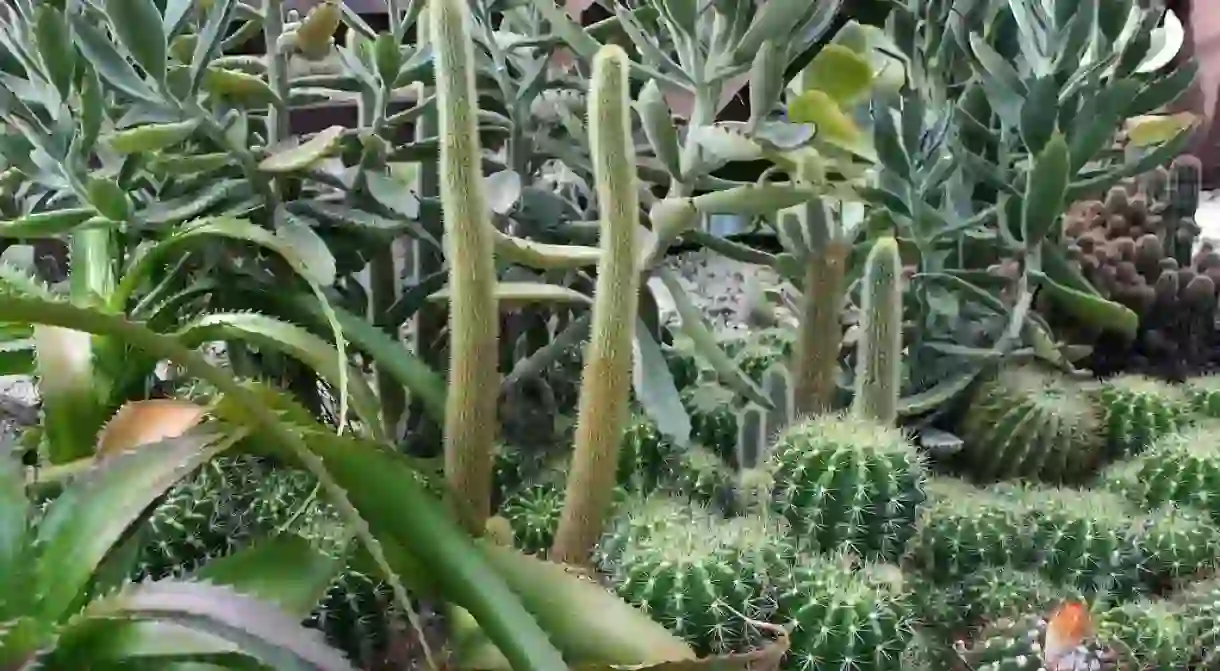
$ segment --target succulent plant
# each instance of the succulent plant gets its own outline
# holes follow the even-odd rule
[[[1122,599],[1140,589],[1144,558],[1130,524],[1133,508],[1119,496],[1103,490],[1097,491],[1042,487],[1028,487],[1018,496],[1026,510],[1027,532],[1036,552],[1035,560],[1038,571],[1056,583],[1091,595],[1103,592]]]
[[[956,460],[975,479],[982,481],[1023,477],[1056,483],[1079,481],[1093,474],[1102,461],[1105,447],[1104,425],[1100,414],[1088,397],[1083,386],[1055,372],[1031,365],[1005,367],[997,375],[981,384],[969,402],[957,431],[965,443]]]
[[[775,577],[784,573],[794,554],[782,527],[757,517],[740,517],[727,520],[704,508],[663,501],[635,508],[613,552],[614,558],[605,564],[617,593],[702,651],[720,653],[744,650],[757,641],[757,632],[745,619],[770,620],[774,603]],[[686,510],[674,516],[674,507]]]
[[[618,458],[618,484],[630,490],[647,493],[656,489],[672,467],[674,460],[679,452],[659,431],[655,422],[643,415],[636,415],[628,424],[624,431]]]
[[[1190,659],[1194,641],[1191,636],[1186,619],[1182,617],[1176,605],[1159,600],[1143,599],[1118,606],[1101,612],[1096,620],[1097,639],[1121,655],[1123,659],[1134,664],[1131,668],[1146,669],[1164,669],[1185,668],[1185,661]]]
[[[515,546],[523,551],[533,554],[545,552],[553,541],[555,532],[558,526],[563,504],[563,491],[552,483],[530,485],[509,496],[500,507],[499,514],[508,520],[514,534]]]
[[[1190,639],[1194,644],[1190,654],[1183,656],[1188,662],[1187,668],[1212,669],[1220,662],[1220,581],[1212,579],[1190,586],[1177,596],[1178,610],[1185,623]]]
[[[1220,418],[1220,376],[1214,375],[1203,375],[1187,379],[1184,384],[1184,389],[1195,412],[1201,415],[1213,418]]]
[[[1117,464],[1106,471],[1104,480],[1110,488],[1126,496],[1145,508],[1153,509],[1171,503],[1199,509],[1211,515],[1213,521],[1220,522],[1220,424],[1215,420],[1206,420],[1181,431],[1163,436],[1140,455],[1129,462]]]
[[[794,626],[790,635],[791,644],[784,665],[786,669],[809,671],[832,668],[876,671],[901,669],[902,655],[914,637],[916,618],[909,590],[893,581],[870,579],[868,565],[857,571],[844,556],[832,555],[803,557],[788,577],[778,596],[777,618]]]
[[[884,237],[876,240],[865,261],[861,298],[861,335],[858,343],[852,414],[889,426],[897,422],[902,368],[902,323],[903,313],[902,290],[902,264],[898,243],[894,237]]]
[[[1040,615],[1027,615],[1020,618],[998,622],[981,632],[971,645],[960,650],[961,657],[968,667],[977,671],[1017,671],[1049,668],[1042,658],[1042,653],[1048,621]],[[1076,671],[1100,671],[1120,668],[1117,653],[1103,645],[1090,641],[1072,654],[1073,659],[1071,665],[1061,665],[1054,668]]]
[[[900,430],[846,415],[826,415],[801,421],[785,430],[774,444],[767,465],[773,478],[773,508],[788,519],[802,545],[824,551],[846,550],[867,558],[891,559],[899,556],[914,533],[918,510],[924,499],[925,468],[919,453]]]
[[[188,574],[210,559],[225,555],[249,542],[264,526],[252,509],[268,471],[260,461],[251,457],[241,456],[217,459],[207,463],[193,476],[172,488],[154,510],[147,522],[147,538],[138,558],[135,579],[157,579]]]
[[[971,627],[985,626],[1005,619],[1013,619],[1032,612],[1044,612],[1069,598],[1076,599],[1082,596],[1074,590],[1055,584],[1036,572],[1005,567],[988,567],[963,578],[960,605],[966,615],[967,624]]]
[[[690,418],[692,441],[718,454],[730,464],[734,461],[739,430],[737,420],[737,411],[735,393],[716,384],[702,384],[684,390],[681,395],[682,402]]]
[[[1111,453],[1118,457],[1127,457],[1138,454],[1159,437],[1182,428],[1190,420],[1191,410],[1186,393],[1178,386],[1136,374],[1127,374],[1105,381],[1096,394],[1105,422]]]
[[[1215,568],[1220,560],[1220,527],[1210,520],[1205,512],[1168,504],[1137,520],[1135,524],[1137,542],[1145,558],[1145,572],[1152,581],[1161,585],[1170,584],[1174,581],[1203,574]]]
[[[733,508],[736,481],[735,474],[717,454],[695,445],[677,455],[672,462],[666,474],[667,481],[665,489],[679,496],[724,510],[729,510]]]
[[[1020,503],[951,478],[934,477],[926,485],[928,500],[921,511],[916,533],[910,544],[909,557],[922,573],[942,582],[956,582],[989,566],[1025,566],[1032,563],[1034,549],[1025,531],[1023,511]]]

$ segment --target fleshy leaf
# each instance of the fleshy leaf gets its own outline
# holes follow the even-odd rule
[[[218,433],[200,432],[146,446],[137,451],[117,455],[80,477],[59,497],[50,504],[38,529],[39,554],[36,585],[41,592],[40,611],[45,618],[58,619],[71,609],[108,553],[153,502],[173,485],[226,448],[233,441]]]
[[[541,303],[549,305],[562,304],[590,305],[593,300],[588,296],[575,290],[558,285],[538,282],[501,282],[496,285],[495,294],[501,310],[509,310],[528,305]],[[428,300],[435,302],[447,302],[449,298],[448,287],[429,295]]]
[[[335,125],[322,130],[300,145],[271,154],[262,160],[258,166],[261,171],[276,174],[296,172],[307,169],[328,157],[337,149],[345,129],[341,126]]]
[[[506,214],[514,208],[520,199],[522,190],[522,178],[515,170],[507,169],[489,175],[484,179],[485,191],[487,195],[488,204],[492,211],[498,214]]]
[[[122,406],[107,423],[98,436],[95,458],[100,459],[116,455],[136,447],[179,437],[202,421],[207,411],[205,407],[194,403],[173,399],[151,399],[129,402]]]
[[[668,366],[657,343],[644,325],[639,322],[636,329],[636,355],[633,359],[633,371],[632,380],[636,398],[648,416],[657,424],[658,430],[677,446],[684,448],[689,443],[691,427],[690,418],[682,404],[681,399]]]
[[[846,107],[857,102],[866,96],[872,84],[873,76],[872,67],[868,61],[847,47],[839,44],[829,44],[821,49],[800,76],[803,89],[822,91],[841,107]]]
[[[328,646],[319,632],[302,627],[296,618],[261,600],[240,594],[227,587],[182,581],[166,580],[139,584],[115,595],[92,602],[86,611],[88,617],[115,619],[142,619],[187,625],[196,630],[234,642],[248,655],[275,669],[325,671],[357,671],[342,653]]]
[[[283,610],[300,618],[306,618],[321,600],[335,576],[343,567],[343,562],[320,551],[301,536],[286,533],[258,541],[252,546],[230,555],[209,561],[192,576],[199,580],[231,587],[238,591],[273,603]]]

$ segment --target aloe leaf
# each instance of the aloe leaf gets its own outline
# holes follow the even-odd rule
[[[11,594],[17,587],[9,582],[16,577],[19,569],[19,563],[25,551],[28,538],[28,519],[29,503],[26,492],[24,474],[16,454],[6,451],[0,454],[0,593]]]
[[[20,342],[9,341],[0,343],[0,375],[32,375],[35,370],[35,352],[32,342]]]
[[[248,594],[275,604],[288,613],[304,619],[322,599],[333,579],[343,567],[343,562],[318,550],[302,537],[294,534],[281,534],[261,541],[232,555],[209,561],[191,577],[205,582],[229,586],[244,594]]]
[[[269,155],[258,164],[259,170],[267,173],[278,174],[297,172],[308,169],[329,156],[338,148],[344,130],[343,126],[333,125],[319,132],[307,141],[296,146],[278,151]]]
[[[236,439],[218,433],[200,432],[159,443],[113,457],[82,476],[49,506],[38,530],[39,551],[36,585],[42,596],[38,606],[44,618],[61,619],[82,595],[98,567],[130,526],[138,520],[152,503],[173,485],[223,450]]]
[[[43,408],[43,424],[49,447],[49,459],[52,464],[62,464],[91,455],[96,434],[106,419],[103,400],[95,386],[95,365],[92,334],[51,326],[35,326],[33,339],[36,355],[36,370],[39,377]]]
[[[275,349],[290,355],[311,367],[328,382],[338,388],[345,380],[340,367],[347,367],[346,362],[329,343],[300,327],[265,315],[254,313],[218,313],[203,316],[183,326],[175,335],[185,346],[196,347],[207,342],[223,340],[240,340],[257,344],[261,348]],[[346,376],[347,392],[352,398],[355,410],[370,431],[379,431],[379,406],[375,395],[358,371],[349,370]]]
[[[295,617],[280,610],[273,605],[223,586],[172,580],[138,584],[117,594],[94,601],[85,611],[86,618],[150,620],[188,626],[192,629],[235,643],[243,653],[274,669],[313,671],[357,671],[342,653],[326,645],[320,632],[304,628]]]
[[[366,516],[377,520],[376,528],[387,533],[395,543],[413,550],[423,566],[436,576],[447,597],[473,614],[484,630],[516,668],[526,671],[565,671],[567,667],[542,630],[509,589],[471,546],[469,538],[412,477],[403,478],[402,463],[369,460],[390,455],[374,450],[327,449],[327,442],[317,442],[313,451],[267,407],[262,398],[235,382],[230,376],[172,338],[158,334],[120,316],[65,303],[19,295],[0,293],[0,323],[8,321],[42,323],[115,337],[155,357],[168,359],[232,397],[240,418],[252,428],[266,430],[278,445],[305,463],[313,474],[330,482],[326,489],[349,522],[360,521],[356,533],[382,570],[388,570],[382,546],[363,523]],[[361,514],[351,509],[353,496],[362,501]],[[334,483],[337,478],[347,485],[346,490]]]
[[[200,668],[233,669],[249,668],[251,661],[238,644],[219,636],[201,631],[184,624],[152,620],[131,620],[81,617],[75,620],[65,630],[45,660],[46,669],[76,668],[81,659],[88,658],[91,668],[107,669],[135,665],[145,668],[152,665],[177,671]]]
[[[82,225],[96,215],[94,208],[69,208],[29,214],[9,221],[0,221],[0,238],[40,239],[57,237]]]
[[[734,364],[732,360],[721,348],[698,308],[691,302],[684,289],[673,275],[665,270],[660,270],[657,276],[671,295],[681,320],[681,330],[694,344],[699,355],[711,365],[723,383],[750,401],[771,410],[773,406],[770,400],[754,382]]]
[[[333,335],[336,350],[337,386],[340,391],[338,414],[342,432],[348,407],[348,377],[346,340],[334,309],[317,281],[307,259],[302,257],[297,249],[274,233],[253,224],[247,220],[229,217],[219,217],[201,220],[180,230],[169,238],[149,248],[132,262],[111,298],[110,304],[114,310],[125,310],[128,301],[140,284],[148,278],[163,260],[165,254],[181,246],[216,237],[251,243],[278,254],[310,287]]]
[[[558,285],[538,282],[499,282],[495,288],[495,296],[501,310],[513,310],[533,304],[555,305],[560,304],[589,305],[593,302],[590,297],[578,291]],[[448,302],[450,298],[449,288],[446,287],[430,295],[427,300],[434,302]]]
[[[139,77],[135,70],[109,40],[105,34],[95,26],[82,14],[72,13],[69,18],[76,37],[75,43],[86,59],[93,65],[100,77],[116,89],[135,99],[155,104],[163,104],[161,97],[144,81]]]
[[[636,355],[633,360],[632,382],[636,397],[646,413],[657,425],[659,431],[678,447],[686,447],[690,439],[691,423],[660,347],[643,323],[637,323],[635,343]]]
[[[372,358],[378,366],[396,379],[416,398],[420,400],[430,419],[439,422],[443,422],[446,393],[445,379],[422,360],[405,349],[402,343],[364,319],[340,308],[333,309],[347,339],[358,349]],[[306,297],[298,294],[288,299],[292,306],[320,320],[326,319],[320,305]],[[441,281],[447,276],[442,272]]]

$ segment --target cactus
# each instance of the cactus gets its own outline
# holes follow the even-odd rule
[[[207,463],[195,474],[170,490],[148,519],[148,538],[138,557],[134,580],[157,579],[189,573],[209,559],[227,554],[250,541],[258,523],[249,513],[266,472],[259,461],[251,457],[220,457]]]
[[[1220,418],[1220,376],[1214,375],[1202,375],[1185,380],[1184,388],[1192,408],[1197,414],[1212,418]]]
[[[684,389],[680,395],[684,407],[691,421],[691,431],[692,441],[720,455],[726,462],[735,465],[737,440],[739,432],[737,421],[737,409],[734,404],[735,398],[734,392],[714,384],[704,384]]]
[[[594,56],[589,97],[590,146],[600,215],[600,240],[602,252],[598,267],[590,341],[582,376],[574,454],[562,516],[550,557],[557,562],[584,563],[599,537],[613,495],[619,446],[626,423],[631,382],[634,331],[638,302],[639,273],[637,269],[635,234],[640,210],[628,86],[629,59],[622,48],[606,44]]]
[[[766,460],[772,440],[796,420],[792,385],[787,369],[781,366],[773,366],[765,371],[761,378],[764,393],[774,406],[768,410],[752,404],[737,411],[736,425],[738,432],[735,454],[737,467],[741,469],[755,468]]]
[[[618,595],[647,612],[654,619],[691,643],[700,653],[721,653],[745,650],[757,642],[757,632],[743,617],[766,621],[772,616],[774,579],[792,561],[793,551],[784,539],[784,529],[755,516],[723,520],[701,506],[690,507],[671,501],[638,508],[606,565]],[[674,516],[674,507],[687,509]]]
[[[1196,576],[1215,569],[1220,557],[1220,528],[1210,521],[1204,513],[1170,504],[1162,507],[1136,521],[1136,541],[1146,560],[1145,571],[1154,583],[1169,584],[1176,580]]]
[[[852,669],[863,671],[900,669],[901,656],[913,638],[916,620],[910,593],[894,582],[869,579],[867,570],[855,573],[842,557],[831,555],[804,558],[792,571],[778,597],[778,618],[795,626],[790,635],[790,648],[783,668],[795,671],[812,671],[824,669]]]
[[[656,489],[670,470],[679,452],[660,432],[652,420],[641,414],[631,420],[624,431],[618,457],[618,484],[632,491],[649,493]]]
[[[1103,592],[1122,598],[1133,594],[1140,586],[1143,557],[1130,522],[1133,512],[1126,501],[1111,492],[1042,487],[1027,487],[1018,496],[1026,510],[1027,533],[1037,553],[1037,570],[1054,582],[1090,595]]]
[[[510,523],[517,548],[532,554],[545,552],[553,542],[563,505],[563,491],[554,485],[548,483],[531,485],[515,493],[504,502],[498,513]]]
[[[1067,599],[1078,599],[1081,595],[1075,590],[1057,585],[1035,572],[1020,570],[1004,567],[989,567],[964,577],[962,585],[962,608],[966,614],[967,624],[972,627],[984,626],[1005,619],[1012,619],[1031,612],[1042,612],[1057,605]]]
[[[1214,669],[1220,662],[1220,580],[1212,579],[1194,585],[1184,591],[1177,599],[1181,604],[1179,611],[1191,640],[1194,644],[1190,654],[1183,656],[1188,661],[1186,669]]]
[[[861,308],[861,336],[858,346],[854,402],[851,410],[858,416],[868,418],[889,426],[897,421],[897,405],[900,392],[902,339],[902,268],[897,241],[890,236],[877,239],[865,261]]]
[[[1145,669],[1166,669],[1183,668],[1184,662],[1189,659],[1193,642],[1187,628],[1187,624],[1175,606],[1160,600],[1144,599],[1118,606],[1102,612],[1097,619],[1096,625],[1098,640],[1121,655],[1125,660],[1135,664],[1130,668]]]
[[[803,415],[824,413],[831,410],[837,390],[838,365],[842,339],[841,312],[844,296],[845,277],[851,248],[850,241],[835,233],[831,215],[821,199],[797,207],[798,222],[803,223],[804,235],[811,247],[809,257],[805,259],[805,272],[800,305],[800,324],[793,370],[795,386],[794,398],[797,411]]]
[[[868,558],[893,559],[902,551],[914,531],[918,508],[924,499],[925,468],[919,454],[900,430],[844,415],[823,415],[788,427],[775,444],[767,465],[774,481],[773,508],[788,519],[802,544],[825,551],[844,549]]]
[[[1017,619],[999,622],[980,633],[972,645],[961,650],[962,659],[970,669],[993,671],[1020,671],[1051,668],[1041,659],[1047,626],[1047,619],[1038,615],[1028,615]],[[1108,648],[1093,641],[1089,641],[1073,654],[1072,664],[1065,665],[1065,659],[1053,668],[1086,671],[1106,671],[1119,668],[1116,653]]]
[[[964,442],[957,460],[976,480],[985,481],[1023,477],[1051,482],[1074,482],[1092,475],[1103,459],[1105,444],[1102,419],[1097,409],[1089,400],[1083,387],[1059,374],[1030,365],[1003,368],[997,375],[980,386],[973,396],[956,431]]]
[[[1179,429],[1189,421],[1190,409],[1186,395],[1179,387],[1140,375],[1130,374],[1119,376],[1105,382],[1097,393],[1098,402],[1102,410],[1111,454],[1121,458],[1138,454],[1159,437]]]
[[[1182,155],[1174,159],[1170,166],[1167,186],[1168,204],[1166,211],[1166,238],[1171,244],[1171,254],[1184,267],[1190,260],[1195,240],[1200,230],[1194,218],[1198,209],[1202,187],[1202,162],[1196,156]]]
[[[495,292],[496,278],[492,232],[481,167],[481,151],[476,126],[477,98],[470,10],[465,0],[439,0],[429,5],[430,33],[434,48],[439,125],[441,198],[443,206],[445,257],[449,264],[449,378],[444,431],[445,472],[451,489],[468,504],[457,508],[470,533],[481,534],[490,511],[494,444],[497,427],[499,314]]]
[[[391,638],[393,621],[393,596],[387,584],[366,573],[346,568],[334,578],[319,604],[305,621],[305,625],[322,631],[330,644],[346,653],[350,659],[362,664],[368,664],[383,657]]]
[[[1163,436],[1132,461],[1114,466],[1105,473],[1103,479],[1109,487],[1145,507],[1151,509],[1170,503],[1198,508],[1210,514],[1214,522],[1220,524],[1220,420],[1205,420],[1180,432]]]
[[[912,561],[922,572],[938,581],[957,581],[988,566],[1025,566],[1031,564],[1034,550],[1025,533],[1023,511],[1019,503],[953,479],[937,477],[930,480],[926,487],[928,501],[923,508],[915,537],[911,541],[909,554]]]
[[[734,495],[736,491],[736,479],[734,473],[716,454],[697,446],[692,446],[685,451],[677,455],[666,475],[669,482],[666,488],[676,495],[724,510],[734,509]]]

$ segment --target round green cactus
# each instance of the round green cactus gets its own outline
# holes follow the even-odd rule
[[[1188,398],[1192,408],[1197,414],[1212,418],[1220,418],[1220,375],[1204,375],[1188,379],[1183,386],[1184,392]]]
[[[744,517],[725,520],[702,508],[690,507],[675,520],[671,513],[684,504],[671,502],[636,508],[632,528],[614,551],[615,559],[606,563],[617,593],[694,646],[701,653],[722,653],[747,650],[757,643],[760,635],[746,619],[768,621],[774,603],[773,580],[792,560],[793,550],[784,539],[784,530],[760,518]]]
[[[1121,463],[1107,470],[1103,478],[1107,486],[1145,507],[1151,509],[1170,503],[1201,509],[1209,513],[1214,521],[1220,524],[1220,420],[1207,420],[1177,432],[1163,436],[1138,457],[1129,462]]]
[[[795,342],[795,338],[790,329],[768,329],[757,332],[753,332],[742,341],[739,346],[732,348],[734,360],[740,370],[756,382],[761,383],[767,370],[777,364],[785,367],[791,356]]]
[[[669,485],[666,489],[677,495],[685,497],[697,502],[722,509],[730,509],[733,505],[736,483],[733,471],[715,454],[708,450],[696,446],[692,446],[676,456],[669,470]]]
[[[648,493],[656,489],[672,466],[677,451],[659,431],[655,422],[643,415],[637,415],[628,424],[624,431],[618,459],[618,483],[629,490]]]
[[[917,451],[899,429],[843,415],[825,415],[792,425],[779,436],[766,463],[774,482],[772,499],[775,510],[787,518],[802,545],[826,551],[844,549],[866,558],[892,559],[900,555],[914,532],[918,510],[924,499],[925,467]]]
[[[137,560],[135,579],[157,579],[191,572],[208,559],[225,555],[250,541],[258,521],[251,519],[250,509],[264,481],[267,470],[258,459],[246,456],[226,456],[208,462],[198,471],[171,489],[149,518],[146,543]]]
[[[507,498],[498,511],[509,523],[513,531],[516,547],[527,553],[541,553],[550,548],[562,513],[564,493],[559,487],[548,483],[532,485],[524,488]]]
[[[685,347],[675,342],[675,345],[662,348],[662,355],[672,376],[676,388],[681,391],[696,384],[699,378],[701,368],[699,360],[689,345]]]
[[[1181,604],[1179,611],[1193,645],[1192,650],[1185,657],[1188,662],[1186,668],[1195,669],[1215,669],[1220,663],[1220,580],[1214,579],[1193,585],[1182,593],[1178,600]]]
[[[331,645],[345,652],[351,660],[361,664],[371,663],[383,656],[389,642],[394,619],[391,615],[394,610],[392,592],[387,584],[371,575],[346,567],[330,584],[322,600],[306,620],[305,625],[323,632]]]
[[[1024,531],[1023,510],[1019,503],[955,479],[938,477],[929,480],[926,487],[928,501],[921,513],[919,523],[909,551],[911,559],[925,573],[939,581],[957,580],[986,566],[1023,566],[1031,563],[1034,549]]]
[[[1142,575],[1143,557],[1130,522],[1135,513],[1125,500],[1111,492],[1042,487],[1029,487],[1023,493],[1029,535],[1037,554],[1036,559],[1039,571],[1057,584],[1073,588],[1090,595],[1103,592],[1120,597],[1129,596],[1139,587]]]
[[[973,627],[990,624],[1001,620],[1017,618],[1031,612],[1042,612],[1057,605],[1067,598],[1078,599],[1082,596],[1078,591],[1056,585],[1044,577],[1034,572],[1016,570],[1006,567],[988,567],[963,578],[961,598],[968,624]]]
[[[1028,615],[1018,619],[999,622],[984,630],[975,640],[973,644],[960,650],[960,656],[970,669],[978,671],[1028,671],[1048,668],[1043,659],[1042,654],[1048,620],[1038,615]],[[1119,668],[1117,661],[1118,655],[1111,649],[1090,641],[1072,653],[1071,664],[1065,665],[1066,660],[1062,660],[1055,668],[1064,669],[1099,671]]]
[[[1111,454],[1116,457],[1127,457],[1138,454],[1163,435],[1176,431],[1191,420],[1191,409],[1187,393],[1180,387],[1139,375],[1121,375],[1103,383],[1096,393],[1097,401],[1101,407]]]
[[[712,451],[731,463],[735,456],[738,434],[738,419],[735,393],[712,383],[684,389],[680,396],[691,422],[691,435],[692,441]]]
[[[1138,601],[1117,606],[1101,613],[1096,624],[1098,639],[1117,652],[1126,660],[1134,662],[1133,668],[1144,669],[1167,669],[1184,668],[1184,662],[1190,658],[1193,642],[1185,620],[1175,606],[1160,600],[1143,599]]]
[[[1056,372],[1047,371],[1032,365],[1008,367],[980,386],[970,401],[957,432],[964,441],[958,460],[969,474],[980,481],[1025,478],[1057,483],[1078,481],[1092,474],[1102,461],[1105,447],[1104,425],[1097,409],[1089,400],[1082,386]]]
[[[819,671],[823,669],[898,670],[904,652],[913,638],[916,621],[911,594],[899,582],[870,579],[867,571],[855,571],[843,557],[832,554],[804,558],[789,575],[778,597],[778,619],[795,625],[790,635],[790,648],[783,668],[797,671]]]
[[[1214,569],[1220,559],[1220,529],[1202,512],[1169,504],[1149,514],[1136,522],[1136,540],[1146,559],[1145,569],[1150,579],[1155,583],[1169,583],[1175,580],[1195,576]]]

